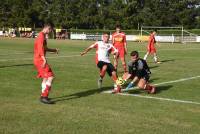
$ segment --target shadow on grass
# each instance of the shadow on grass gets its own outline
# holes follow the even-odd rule
[[[103,91],[109,90],[113,88],[114,87],[104,87],[101,89],[92,89],[85,91],[80,92],[68,95],[66,95],[58,97],[51,98],[53,102],[66,101],[66,100],[77,99],[82,97],[86,97],[94,94],[99,93]]]
[[[6,65],[0,66],[0,68],[4,68],[13,67],[20,67],[29,66],[33,66],[33,64],[18,64],[14,65]]]
[[[156,94],[158,94],[164,91],[168,90],[174,86],[171,85],[167,85],[163,86],[156,86]],[[132,90],[127,92],[127,93],[134,94],[140,94],[147,91],[144,90],[142,89],[134,89]]]
[[[167,62],[172,62],[176,60],[173,59],[169,59],[167,60],[163,60],[161,61],[162,63]]]

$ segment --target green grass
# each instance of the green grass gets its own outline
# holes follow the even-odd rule
[[[36,71],[32,65],[33,49],[33,44],[34,40],[30,39],[6,39],[0,38],[0,122],[0,134],[95,134],[93,133],[104,134],[200,134],[200,105],[180,103],[176,102],[141,98],[137,97],[108,94],[101,93],[101,90],[97,89],[98,70],[95,65],[94,58],[95,51],[92,51],[87,55],[83,57],[78,56],[83,49],[90,45],[93,41],[49,40],[48,43],[51,48],[60,48],[60,55],[47,54],[48,57],[54,57],[47,60],[51,66],[56,76],[50,96],[57,103],[54,105],[47,105],[39,103],[40,87],[41,80],[36,78]],[[155,83],[153,84],[169,81],[196,76],[200,76],[200,57],[199,59],[200,44],[172,44],[163,43],[158,49],[158,53],[162,64],[154,64],[149,56],[148,60],[152,73],[150,82]],[[154,95],[149,95],[144,92],[139,90],[135,90],[128,93],[135,94],[144,95],[189,101],[200,102],[200,88],[199,78],[196,79],[163,85],[157,86],[158,93]],[[144,56],[146,49],[145,43],[128,42],[129,53],[132,50],[138,50],[142,58]],[[103,84],[104,90],[111,89],[113,84],[110,78],[107,75]],[[119,76],[123,73],[121,64],[119,67]]]

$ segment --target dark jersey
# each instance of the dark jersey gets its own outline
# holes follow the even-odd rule
[[[134,62],[129,62],[128,65],[129,70],[128,71],[130,72],[128,73],[138,77],[139,79],[145,77],[149,76],[147,77],[149,77],[150,72],[151,73],[149,68],[145,60],[144,60],[140,58]]]

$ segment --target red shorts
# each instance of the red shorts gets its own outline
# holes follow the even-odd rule
[[[43,69],[42,64],[36,63],[34,63],[35,66],[38,72],[37,77],[38,78],[47,78],[53,76],[54,76],[53,72],[48,64],[47,63]]]
[[[156,51],[155,47],[149,47],[148,50],[148,52],[152,54],[155,53],[156,53]]]
[[[123,58],[125,57],[125,49],[121,47],[115,49],[119,50],[118,51],[118,55],[119,53],[118,57]]]

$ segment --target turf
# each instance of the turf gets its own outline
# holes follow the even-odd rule
[[[200,134],[200,105],[150,99],[136,97],[102,93],[102,91],[111,89],[113,85],[111,80],[107,75],[103,82],[103,90],[97,89],[98,70],[95,65],[94,56],[96,51],[92,51],[83,57],[79,56],[81,52],[94,41],[56,40],[48,40],[48,44],[50,48],[60,48],[60,55],[51,54],[47,54],[48,62],[51,66],[56,76],[50,96],[57,104],[51,105],[46,105],[39,102],[40,88],[41,79],[36,79],[36,71],[32,65],[33,49],[34,39],[18,39],[0,38],[0,123],[0,134],[81,134],[96,134],[94,133],[115,134]],[[162,64],[154,64],[151,56],[147,59],[152,72],[150,82],[154,84],[186,78],[200,75],[200,57],[199,59],[200,44],[178,44],[162,43],[158,50],[158,54]],[[135,94],[197,102],[200,103],[200,88],[199,78],[191,80],[157,86],[158,93],[154,95],[150,95],[138,89],[128,92],[130,94]],[[146,50],[146,43],[128,42],[129,53],[132,50],[138,50],[142,58]],[[118,71],[118,75],[122,75],[122,66],[120,65]]]

